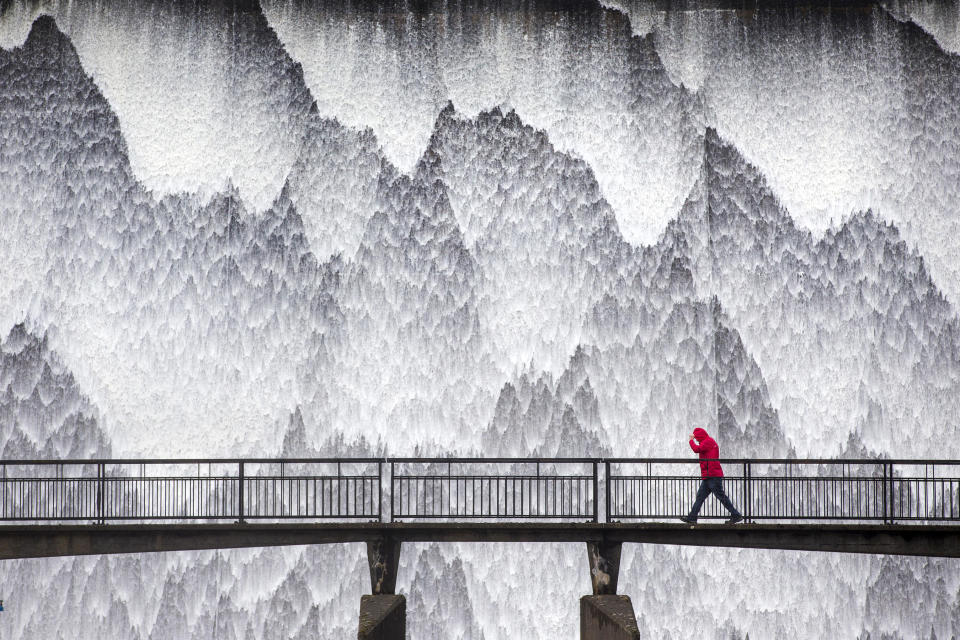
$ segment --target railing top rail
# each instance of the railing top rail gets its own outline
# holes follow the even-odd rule
[[[237,464],[241,463],[262,464],[305,464],[309,463],[320,464],[371,464],[388,462],[386,458],[336,458],[328,457],[326,458],[166,458],[152,459],[120,458],[62,459],[0,459],[0,465],[16,466],[39,465],[92,465],[96,464],[119,465],[141,464],[146,465],[169,464]]]
[[[44,465],[131,465],[232,464],[246,463],[255,464],[374,464],[378,463],[431,464],[535,464],[584,464],[597,463],[626,464],[660,463],[673,464],[693,464],[708,460],[687,456],[680,457],[591,458],[587,457],[558,458],[542,457],[436,457],[432,458],[422,457],[379,457],[263,458],[259,457],[213,458],[109,458],[67,459],[0,459],[0,465],[15,466]],[[854,465],[887,464],[910,465],[960,465],[960,459],[852,458],[718,458],[713,460],[729,464],[750,464],[830,465],[843,464]]]
[[[406,457],[387,458],[387,462],[400,463],[417,463],[430,464],[434,463],[479,464],[507,464],[536,463],[559,464],[582,464],[602,462],[603,458],[560,458],[538,457],[442,457],[428,458]]]
[[[603,462],[616,463],[697,463],[703,461],[715,461],[731,464],[802,464],[806,465],[817,464],[831,465],[842,464],[884,464],[929,465],[960,465],[960,459],[905,459],[883,458],[861,458],[857,459],[845,458],[726,458],[702,459],[689,457],[663,458],[604,458]]]

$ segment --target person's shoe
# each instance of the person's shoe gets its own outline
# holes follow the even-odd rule
[[[696,518],[692,518],[689,516],[680,516],[680,520],[686,523],[690,524],[694,524],[698,523]]]
[[[726,521],[726,524],[735,524],[740,522],[744,520],[743,516],[739,514],[736,514]]]

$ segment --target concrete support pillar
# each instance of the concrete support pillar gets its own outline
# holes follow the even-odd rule
[[[594,595],[603,595],[616,594],[618,582],[622,543],[612,543],[605,541],[601,542],[587,542],[587,548],[591,582]]]
[[[358,640],[405,640],[406,614],[405,599],[403,595],[363,595],[361,601],[358,635]]]
[[[582,596],[580,606],[580,640],[638,640],[640,635],[631,601],[628,596],[614,595]]]
[[[639,638],[639,631],[630,597],[616,595],[619,573],[622,543],[601,541],[587,543],[587,551],[593,595],[582,596],[580,606],[580,640],[635,640]]]
[[[371,584],[371,591],[372,595],[391,594],[395,593],[398,566],[401,547],[401,543],[391,538],[379,538],[367,542],[367,554]]]
[[[395,594],[397,573],[401,546],[399,542],[386,537],[367,542],[367,553],[371,584],[372,595],[364,595],[361,599],[358,634],[358,640],[405,640],[406,622],[406,605],[404,596]]]

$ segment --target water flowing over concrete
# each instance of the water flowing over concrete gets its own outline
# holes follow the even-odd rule
[[[955,3],[779,3],[743,12],[723,2],[425,2],[2,0],[0,6],[0,447],[4,458],[71,456],[413,455],[674,456],[687,454],[685,437],[695,425],[719,435],[723,456],[844,456],[960,457],[960,74]],[[368,568],[362,542],[333,549],[321,547],[14,561],[0,563],[2,638],[353,638]],[[960,576],[955,561],[638,545],[622,550],[618,592],[632,599],[641,638],[922,637],[960,635]],[[421,543],[405,544],[398,579],[411,638],[572,638],[580,623],[575,603],[591,586],[582,542],[541,545],[535,570],[525,545]]]

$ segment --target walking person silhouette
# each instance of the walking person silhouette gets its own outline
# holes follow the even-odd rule
[[[715,440],[709,436],[705,430],[699,427],[694,429],[689,441],[690,447],[694,452],[699,454],[702,480],[689,515],[679,517],[685,523],[696,524],[700,509],[710,493],[714,494],[725,508],[730,512],[731,516],[725,523],[734,524],[743,520],[742,516],[725,493],[723,486],[723,470],[718,460],[719,456],[719,447]]]

